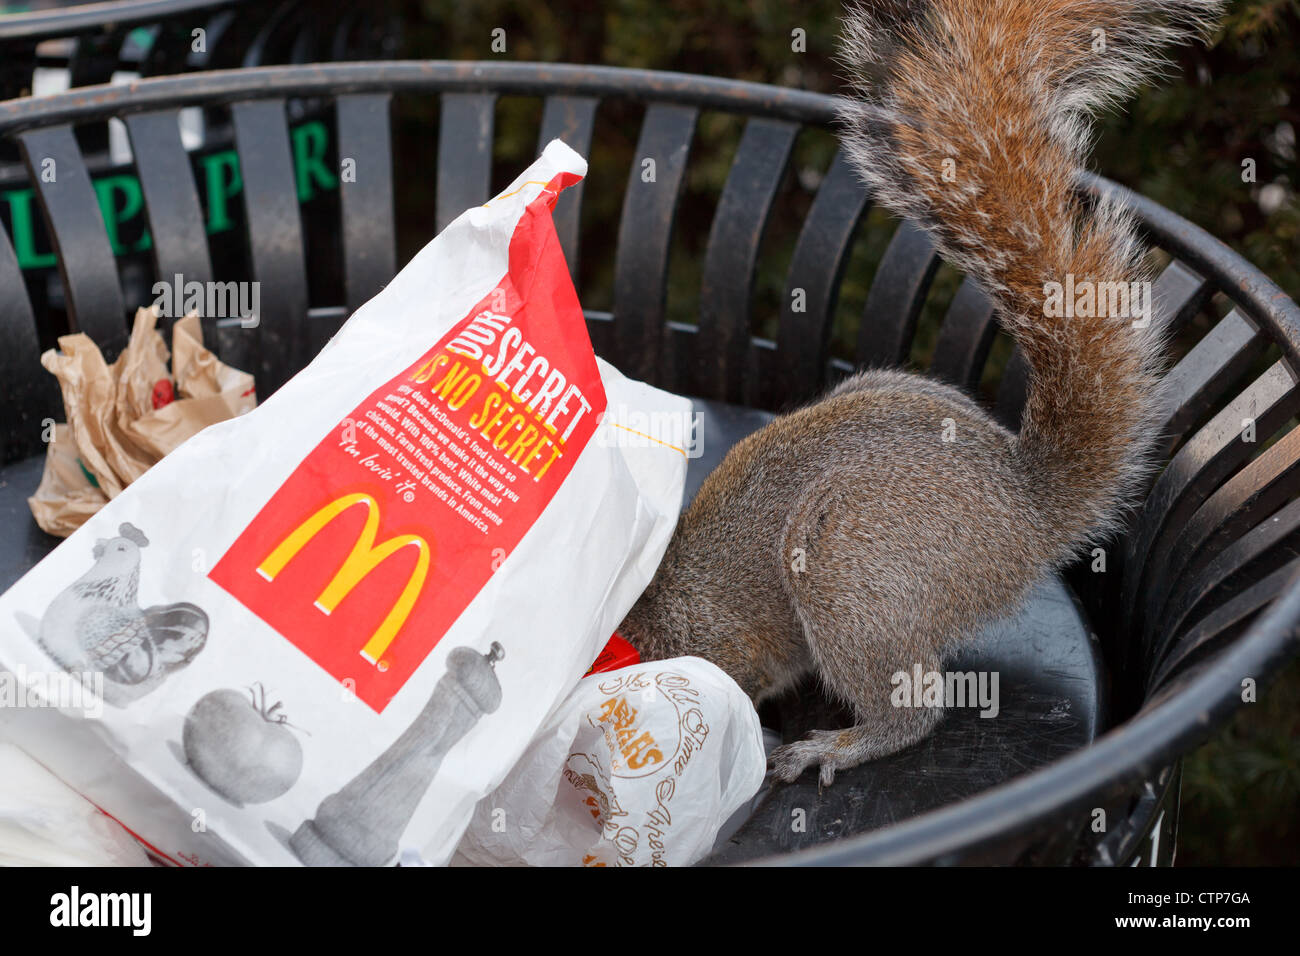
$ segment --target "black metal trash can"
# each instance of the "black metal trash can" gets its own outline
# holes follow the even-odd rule
[[[401,33],[394,5],[388,0],[360,5],[327,2],[327,0],[276,0],[262,5],[245,0],[123,0],[112,5],[112,18],[107,17],[103,4],[59,3],[51,8],[0,17],[0,100],[106,83],[126,83],[144,77],[259,65],[382,59],[395,53]],[[141,226],[143,200],[133,167],[129,136],[119,119],[78,122],[73,133],[95,188],[95,198],[108,225],[111,247],[121,263],[127,298],[144,294],[150,270],[147,230]],[[13,231],[15,250],[38,309],[66,310],[63,287],[49,240],[35,206],[33,186],[15,141],[0,142],[0,207]],[[207,205],[207,192],[223,191],[236,185],[237,162],[229,113],[196,105],[181,112],[182,143],[193,158],[204,186],[205,204],[212,209],[211,235],[227,229],[223,197]],[[318,163],[324,127],[319,117],[328,104],[296,102],[293,117],[295,162]],[[239,268],[231,259],[241,254],[218,238],[212,249],[216,266],[221,272]],[[309,219],[318,203],[306,208]]]
[[[1026,368],[1013,354],[995,383],[987,381],[1000,338],[993,309],[976,287],[941,264],[922,232],[880,218],[829,137],[834,98],[787,89],[670,73],[556,65],[427,61],[263,68],[148,80],[131,86],[0,103],[0,142],[19,146],[33,186],[28,217],[44,224],[41,236],[22,234],[12,208],[0,237],[0,373],[5,383],[0,515],[15,530],[0,546],[0,588],[14,581],[56,543],[34,528],[24,501],[40,479],[42,422],[61,417],[57,393],[37,356],[68,328],[89,333],[112,358],[126,340],[127,316],[154,279],[261,281],[263,322],[253,330],[205,319],[205,334],[226,361],[255,372],[263,398],[311,358],[346,317],[396,273],[402,223],[428,237],[504,182],[493,166],[497,99],[527,98],[542,143],[557,135],[594,160],[586,195],[625,183],[618,221],[583,216],[584,186],[569,189],[556,208],[557,228],[585,304],[595,350],[631,374],[697,399],[708,454],[693,466],[690,488],[738,437],[863,365],[903,365],[927,354],[929,371],[970,390],[993,384],[998,414],[1018,421]],[[1300,623],[1300,428],[1300,309],[1255,268],[1190,222],[1096,177],[1085,192],[1115,191],[1131,202],[1165,265],[1153,292],[1182,344],[1168,375],[1176,401],[1166,424],[1166,464],[1124,534],[1096,556],[1043,585],[1024,613],[990,628],[973,647],[971,665],[1002,669],[1007,717],[984,724],[948,718],[927,743],[845,774],[819,795],[813,775],[765,794],[750,821],[714,856],[713,862],[847,863],[1064,862],[1115,864],[1168,861],[1177,823],[1178,761],[1241,704],[1243,681],[1265,682],[1296,649]],[[150,236],[131,253],[116,247],[95,202],[97,183],[74,131],[112,116],[126,121],[141,204],[133,236]],[[183,148],[178,110],[195,105],[227,116],[241,188],[237,192]],[[724,187],[706,202],[680,202],[695,164],[727,122],[737,131]],[[762,715],[788,738],[835,715],[812,692],[787,698]],[[61,300],[50,297],[23,266],[24,243],[43,241],[57,263]],[[324,104],[324,146],[302,159],[299,103]],[[846,326],[844,289],[860,279],[862,243],[879,249],[859,311]],[[709,224],[699,255],[681,254],[676,224],[703,216]],[[394,150],[394,103],[425,148]],[[699,281],[690,301],[670,301],[670,269]],[[815,165],[806,146],[820,137],[830,161]],[[36,175],[47,160],[58,165],[57,182]],[[303,197],[314,190],[328,200],[315,209]],[[918,342],[933,317],[933,347]],[[436,154],[428,126],[436,102]]]
[[[67,87],[79,87],[108,83],[119,72],[150,76],[181,73],[197,70],[281,64],[381,58],[394,53],[396,30],[385,4],[345,4],[306,0],[276,0],[270,3],[253,3],[248,0],[121,0],[112,5],[111,18],[102,3],[81,3],[0,16],[0,100],[32,94],[36,71],[65,70]]]

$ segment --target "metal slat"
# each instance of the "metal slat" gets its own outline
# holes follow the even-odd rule
[[[361,12],[354,8],[344,8],[339,20],[335,25],[330,37],[326,58],[330,61],[342,61],[355,57],[349,55],[353,48],[350,42],[350,38],[361,16]]]
[[[71,127],[64,125],[22,132],[17,137],[51,237],[65,289],[71,328],[88,334],[100,348],[108,362],[112,362],[128,340],[125,307],[113,251],[110,245],[98,200]]]
[[[1008,360],[999,383],[994,415],[1004,426],[1014,431],[1018,431],[1028,393],[1031,370],[1020,349],[1016,348]]]
[[[540,127],[538,153],[553,139],[559,138],[583,157],[589,157],[594,125],[594,119],[599,100],[593,97],[553,96],[546,98]],[[566,189],[560,196],[553,210],[552,217],[571,275],[576,284],[578,278],[580,213],[585,179]]]
[[[7,100],[30,94],[35,69],[37,65],[36,42],[17,39],[10,39],[5,42],[4,57],[0,59],[0,100]]]
[[[1257,579],[1274,571],[1285,562],[1296,557],[1300,544],[1300,500],[1295,500],[1257,525],[1216,555],[1197,574],[1180,576],[1180,586],[1162,610],[1162,636],[1153,655],[1158,661],[1167,651],[1168,643],[1180,633],[1190,618],[1208,613],[1205,602],[1219,588],[1249,568],[1251,577]]]
[[[4,382],[4,406],[5,426],[0,435],[3,441],[0,462],[8,463],[37,453],[42,447],[41,421],[47,417],[62,418],[59,392],[54,379],[40,364],[40,348],[35,319],[15,253],[7,232],[0,227],[0,302],[0,340],[5,344],[0,350],[0,381]]]
[[[295,64],[318,62],[324,59],[328,38],[333,32],[332,20],[340,13],[338,9],[297,11],[289,28],[292,36],[287,58],[288,62]]]
[[[69,86],[74,87],[107,84],[120,65],[120,53],[124,40],[124,35],[116,26],[108,25],[100,32],[84,35],[76,38],[73,52],[69,60]]]
[[[302,230],[284,100],[275,99],[235,103],[231,108],[242,178],[253,278],[260,283],[261,314],[256,328],[239,328],[236,336],[242,369],[256,368],[259,398],[263,400],[310,360],[328,338],[306,322],[308,290]]]
[[[858,226],[868,204],[867,192],[841,150],[836,155],[820,186],[796,242],[787,278],[778,331],[774,374],[759,381],[760,404],[771,409],[780,404],[794,404],[814,397],[823,388],[828,348],[840,285]],[[795,296],[801,292],[803,311],[794,312]]]
[[[978,388],[987,358],[998,329],[995,319],[995,307],[978,283],[967,276],[962,282],[947,311],[941,327],[929,370],[930,374],[972,392]]]
[[[1165,377],[1164,384],[1169,405],[1173,410],[1164,428],[1164,454],[1168,455],[1191,426],[1203,416],[1223,393],[1244,374],[1267,346],[1267,339],[1250,319],[1234,310],[1216,324]]]
[[[260,28],[245,52],[241,65],[245,68],[271,64],[276,60],[280,45],[297,33],[292,28],[290,20],[294,12],[295,3],[283,3],[270,8],[270,15]]]
[[[1152,292],[1153,306],[1169,334],[1174,334],[1182,330],[1210,300],[1214,291],[1213,283],[1175,258],[1164,269],[1154,283]]]
[[[1300,409],[1300,389],[1284,360],[1280,360],[1228,405],[1182,447],[1155,482],[1128,537],[1120,609],[1131,636],[1141,634],[1144,623],[1138,599],[1143,592],[1152,567],[1160,567],[1167,558],[1173,536],[1221,482],[1248,458],[1255,447],[1241,440],[1243,419],[1254,418],[1258,434],[1270,435]]]
[[[1225,481],[1192,516],[1178,534],[1164,561],[1150,580],[1146,610],[1149,620],[1160,620],[1170,591],[1199,572],[1227,545],[1300,493],[1300,429],[1293,429],[1239,472]]]
[[[677,387],[657,374],[666,333],[664,324],[667,274],[672,232],[698,113],[694,107],[657,103],[647,106],[625,193],[615,257],[614,317],[609,358],[631,377]],[[654,160],[654,180],[646,181],[646,160]]]
[[[390,138],[390,94],[343,94],[336,99],[339,161],[352,160],[355,164],[355,181],[340,177],[345,294],[349,311],[354,311],[377,293],[396,273],[393,167]]]
[[[444,93],[441,97],[438,150],[435,231],[440,232],[453,220],[470,207],[484,204],[490,197],[492,147],[496,93]]]
[[[194,23],[183,20],[168,20],[160,24],[149,47],[140,62],[139,71],[142,76],[171,75],[184,72],[192,49],[194,40],[192,32],[196,27]],[[207,33],[207,23],[201,25]],[[210,37],[210,33],[205,38],[205,42]]]
[[[1193,657],[1198,652],[1210,648],[1217,639],[1238,629],[1252,617],[1275,601],[1295,579],[1300,567],[1300,557],[1254,584],[1233,599],[1218,607],[1196,623],[1193,627],[1157,667],[1147,683],[1147,698],[1151,698],[1157,690],[1162,690]]]
[[[151,250],[159,280],[171,283],[180,275],[182,284],[189,281],[208,282],[213,278],[202,210],[189,159],[182,144],[179,125],[179,109],[127,115],[125,119],[145,202],[145,212],[153,240]],[[213,317],[202,316],[204,341],[220,345],[221,340]],[[162,322],[164,332],[168,322]]]
[[[187,68],[201,70],[239,67],[240,51],[250,42],[261,14],[251,9],[244,9],[237,14],[233,9],[216,12],[206,25],[207,34],[204,52],[191,51],[186,60]]]
[[[735,402],[745,402],[746,370],[750,359],[753,286],[759,249],[772,206],[785,173],[799,125],[781,121],[752,119],[747,122],[715,212],[706,249],[699,304],[698,335],[690,364],[692,394]]]
[[[859,367],[899,366],[906,362],[920,311],[940,261],[931,240],[920,227],[906,220],[898,227],[877,269],[864,309],[857,340],[856,361]]]

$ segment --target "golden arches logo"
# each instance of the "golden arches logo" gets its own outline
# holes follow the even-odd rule
[[[376,546],[379,523],[379,503],[367,493],[353,493],[333,500],[306,519],[277,545],[257,567],[257,573],[271,582],[311,539],[342,513],[359,504],[366,507],[365,524],[348,557],[314,603],[326,615],[331,614],[343,598],[382,562],[404,547],[417,547],[417,561],[405,587],[385,618],[360,651],[361,656],[374,665],[379,661],[408,617],[424,584],[432,557],[432,546],[423,538],[414,534],[395,535]]]

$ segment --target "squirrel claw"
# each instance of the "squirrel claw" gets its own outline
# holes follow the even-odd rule
[[[837,770],[852,766],[859,761],[852,760],[842,747],[842,731],[813,731],[808,737],[797,742],[776,747],[770,755],[769,762],[775,778],[785,783],[791,783],[798,779],[805,769],[811,765],[819,765],[819,790],[832,784]]]

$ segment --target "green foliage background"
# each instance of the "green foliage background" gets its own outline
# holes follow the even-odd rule
[[[1093,163],[1098,172],[1140,191],[1201,226],[1255,263],[1295,299],[1300,296],[1300,206],[1297,202],[1296,130],[1300,123],[1300,3],[1295,0],[1236,0],[1211,44],[1175,50],[1166,79],[1102,121]],[[550,0],[542,4],[513,0],[403,0],[407,55],[418,57],[528,60],[667,69],[833,92],[842,88],[833,55],[840,4],[824,0],[796,3],[767,0]],[[1185,763],[1179,864],[1296,863],[1300,856],[1300,667],[1299,663],[1261,690],[1259,703],[1244,707],[1236,719]],[[726,116],[704,116],[683,204],[682,249],[674,251],[669,317],[690,322],[701,250],[690,237],[706,235],[714,197],[724,181],[740,126]],[[531,157],[537,134],[536,104],[504,100],[499,107],[497,160],[516,170]],[[602,180],[595,160],[585,199],[584,222],[616,223],[624,189],[622,178]],[[860,309],[880,245],[855,251],[841,297],[844,310]],[[588,307],[606,308],[611,277],[584,264],[582,288]],[[824,169],[835,144],[829,139],[800,144],[793,167]],[[762,271],[755,313],[769,313],[781,291],[782,270]],[[923,317],[917,361],[932,344],[936,316]],[[606,148],[630,162],[635,126],[629,140]],[[506,53],[491,51],[492,30],[505,30]],[[805,31],[805,53],[791,50],[794,30]],[[428,235],[415,225],[404,252]],[[850,345],[853,328],[837,332],[842,351]],[[957,277],[942,271],[936,283],[954,288]],[[879,229],[867,231],[866,245],[884,242]],[[788,215],[802,214],[797,196]],[[1243,175],[1253,165],[1254,182]],[[416,125],[429,117],[409,116]]]

